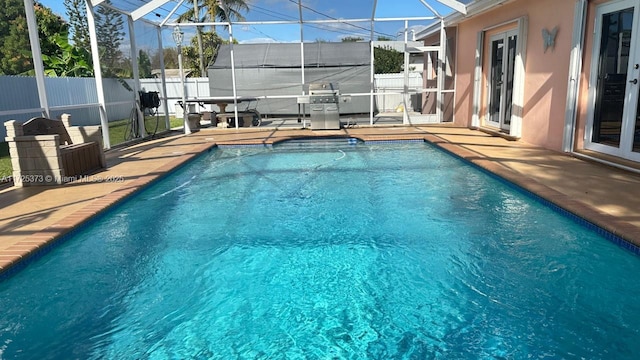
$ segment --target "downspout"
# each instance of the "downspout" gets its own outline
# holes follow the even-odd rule
[[[573,152],[575,144],[575,137],[577,122],[577,110],[579,98],[578,96],[580,83],[581,68],[583,57],[584,35],[586,27],[586,16],[587,0],[577,0],[575,4],[574,17],[574,21],[572,37],[572,42],[567,90],[567,94],[563,140],[563,152]]]

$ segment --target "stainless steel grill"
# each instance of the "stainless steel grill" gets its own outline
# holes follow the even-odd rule
[[[310,120],[312,130],[335,130],[340,129],[339,110],[339,92],[337,84],[327,83],[314,83],[309,85]]]

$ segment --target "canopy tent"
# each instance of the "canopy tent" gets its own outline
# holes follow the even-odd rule
[[[237,21],[228,18],[224,21],[177,23],[178,16],[192,9],[195,2],[182,0],[87,0],[86,5],[98,99],[105,147],[110,147],[108,122],[98,46],[95,11],[96,7],[104,7],[117,11],[126,17],[129,30],[129,49],[132,59],[137,59],[135,24],[140,21],[156,28],[158,48],[163,48],[163,30],[179,27],[187,31],[202,27],[224,27],[230,39],[229,56],[231,61],[232,91],[233,98],[238,97],[235,78],[234,39],[234,31],[239,32],[245,29],[260,32],[265,27],[285,27],[299,30],[284,33],[298,33],[299,55],[301,59],[307,59],[306,51],[314,51],[307,43],[319,40],[314,34],[324,31],[341,31],[346,35],[368,40],[370,47],[369,78],[370,120],[373,124],[374,91],[373,86],[373,41],[378,37],[390,37],[403,36],[405,43],[419,30],[410,29],[410,24],[421,23],[423,27],[440,22],[441,36],[440,48],[426,47],[418,51],[437,51],[440,67],[444,62],[445,47],[443,17],[453,11],[464,15],[471,0],[410,0],[421,4],[422,13],[405,14],[407,7],[390,0],[350,0],[348,6],[342,1],[284,0],[273,2],[280,7],[261,6],[259,1],[247,2],[254,10],[246,13],[243,20]],[[34,9],[34,0],[24,0],[41,108],[44,116],[49,116],[50,110],[44,83],[44,72]],[[139,76],[138,61],[132,61],[134,88],[132,101],[139,107]],[[401,31],[396,32],[385,29],[385,24],[403,24]],[[217,4],[225,11],[227,1],[221,1]],[[443,89],[443,77],[440,76],[438,89]],[[405,83],[408,83],[408,67],[405,66]],[[307,83],[302,70],[300,84]],[[162,83],[166,93],[165,76],[162,72]],[[190,132],[185,114],[185,132]],[[405,50],[405,64],[410,54]],[[142,135],[146,136],[141,122]],[[300,63],[303,69],[306,60]],[[161,68],[165,68],[161,57]],[[405,97],[409,96],[405,86]],[[165,103],[165,114],[169,113]],[[139,122],[144,121],[140,113]],[[438,98],[442,95],[438,90]]]

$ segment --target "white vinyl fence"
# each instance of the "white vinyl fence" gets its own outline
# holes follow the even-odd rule
[[[379,112],[396,112],[403,103],[404,79],[404,73],[393,73],[389,74],[374,74],[374,90],[377,94],[375,97],[376,107]],[[423,87],[423,81],[422,74],[418,72],[410,72],[408,87],[410,92],[420,92]],[[421,94],[410,95],[410,104],[407,105],[409,109],[419,110],[421,106]]]
[[[52,118],[59,118],[62,113],[71,113],[74,125],[96,125],[100,124],[96,86],[95,78],[45,78],[45,85],[47,93],[47,98]],[[9,120],[27,121],[28,119],[42,115],[35,77],[15,76],[0,76],[0,141],[4,141],[6,134],[3,124]],[[128,118],[134,105],[135,97],[133,91],[127,89],[121,82],[126,82],[129,88],[133,88],[133,80],[104,79],[104,91],[107,104],[106,109],[109,122]],[[159,92],[162,101],[167,101],[170,115],[174,113],[176,102],[181,99],[182,93],[179,78],[167,78],[167,97],[163,93],[160,79],[141,79],[141,90]],[[209,97],[209,87],[208,78],[188,78],[185,83],[187,90],[187,97]],[[164,106],[162,102],[159,111],[164,115]]]
[[[182,99],[181,83],[179,78],[166,78],[167,95],[166,98],[169,114],[175,114],[180,117],[182,109],[177,103]],[[187,78],[185,82],[186,94],[186,99],[201,98],[205,98],[210,96],[209,83],[209,78]],[[161,78],[154,78],[150,79],[140,79],[140,86],[141,90],[149,92],[154,91],[160,93],[160,98],[164,101]],[[195,108],[196,104],[190,104],[193,108],[188,109],[188,112],[200,112],[206,110],[211,110],[220,111],[216,106],[205,105],[205,107]],[[164,106],[161,104],[159,111],[160,115],[164,115]]]
[[[100,125],[95,78],[45,78],[48,102],[52,117],[57,118],[64,113],[71,113],[74,125]],[[11,76],[0,76],[0,124],[10,120],[26,121],[31,118],[42,115],[35,77]],[[133,89],[133,80],[104,79],[104,91],[107,104],[106,108],[109,122],[128,118],[134,105],[135,95],[123,85],[122,81],[126,82]],[[376,92],[381,92],[376,97],[376,109],[381,112],[394,111],[402,101],[404,74],[376,74],[374,82]],[[159,114],[164,115],[164,101],[167,102],[169,114],[176,114],[176,105],[182,96],[180,78],[166,78],[166,94],[163,93],[161,79],[140,79],[140,89],[148,92],[157,91],[161,99]],[[187,78],[185,83],[187,99],[209,97],[209,78]],[[409,89],[419,91],[422,87],[422,74],[411,72],[409,78]],[[215,105],[207,105],[205,109],[192,108],[188,111],[218,110]],[[0,141],[3,141],[6,134],[4,126],[0,125]]]

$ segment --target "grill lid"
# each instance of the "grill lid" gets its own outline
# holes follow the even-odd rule
[[[325,82],[318,83],[313,83],[309,84],[309,96],[317,95],[338,94],[339,92],[338,85],[336,84]]]

